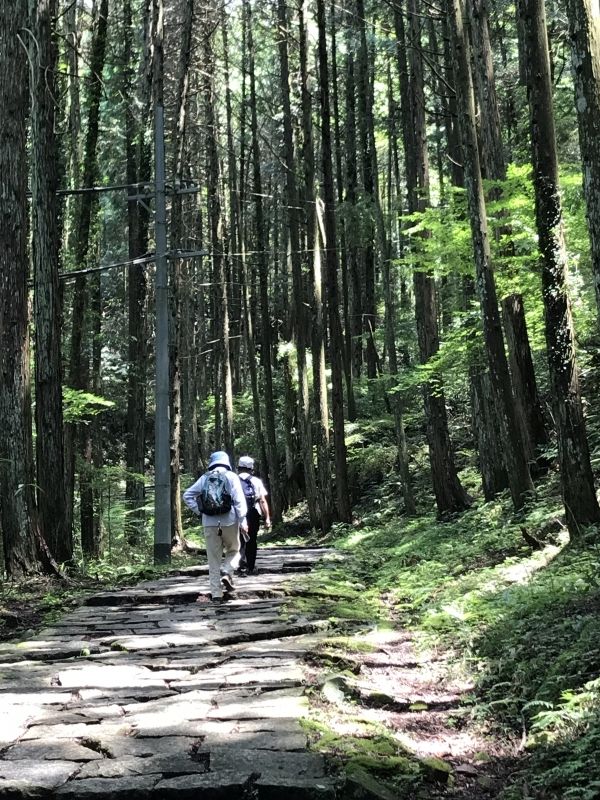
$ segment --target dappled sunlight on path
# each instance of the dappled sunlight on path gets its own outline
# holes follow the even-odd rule
[[[0,721],[0,796],[75,798],[162,798],[270,797],[334,798],[334,780],[326,774],[323,756],[307,751],[307,738],[299,722],[307,714],[302,656],[322,639],[324,624],[296,615],[282,614],[286,583],[294,572],[304,572],[325,554],[321,549],[280,549],[261,553],[259,575],[238,581],[236,598],[216,607],[209,602],[206,567],[189,568],[163,579],[100,594],[28,642],[0,646],[2,682]]]

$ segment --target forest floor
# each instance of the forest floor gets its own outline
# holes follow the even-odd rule
[[[259,548],[259,575],[236,581],[236,598],[217,608],[208,601],[207,567],[183,559],[152,579],[109,589],[96,579],[67,586],[38,582],[4,591],[0,601],[6,621],[0,648],[0,797],[174,797],[378,800],[429,798],[472,800],[527,798],[590,800],[598,797],[596,777],[598,640],[598,547],[570,547],[559,520],[547,527],[555,508],[533,508],[526,519],[513,520],[501,504],[487,504],[442,525],[430,517],[400,520],[388,501],[348,526],[338,526],[327,539],[302,535]],[[560,699],[565,686],[572,688],[568,700]],[[524,522],[533,536],[523,540]]]

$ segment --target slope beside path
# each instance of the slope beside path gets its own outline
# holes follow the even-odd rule
[[[318,548],[276,548],[259,553],[259,575],[236,580],[236,598],[218,607],[209,602],[207,567],[193,567],[162,579],[90,597],[87,602],[26,643],[0,645],[0,797],[102,798],[135,800],[139,798],[238,798],[302,800],[334,798],[337,790],[321,755],[307,751],[307,737],[300,722],[307,712],[302,657],[322,639],[324,623],[284,613],[285,585],[325,556],[326,550]]]

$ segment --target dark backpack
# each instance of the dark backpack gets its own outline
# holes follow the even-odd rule
[[[231,510],[232,506],[232,498],[230,492],[229,483],[225,473],[221,471],[209,471],[205,473],[198,500],[199,509],[205,514],[209,516],[216,516],[225,514]]]
[[[254,507],[257,499],[256,494],[256,489],[254,485],[250,476],[241,480],[241,483],[244,494],[249,510]]]

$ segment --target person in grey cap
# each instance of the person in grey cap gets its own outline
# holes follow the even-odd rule
[[[224,593],[234,591],[233,574],[240,561],[240,547],[239,530],[247,534],[247,502],[238,476],[232,470],[228,454],[223,451],[216,451],[210,455],[207,471],[191,486],[183,493],[183,501],[195,514],[201,515],[208,559],[211,600],[216,603],[222,602]]]
[[[251,575],[255,573],[255,564],[257,552],[257,539],[262,517],[267,528],[271,526],[269,507],[267,501],[267,490],[262,480],[254,474],[255,462],[251,456],[241,456],[238,461],[238,473],[248,506],[247,518],[248,528],[248,537],[242,542],[240,554],[241,558],[238,574],[243,575]]]

